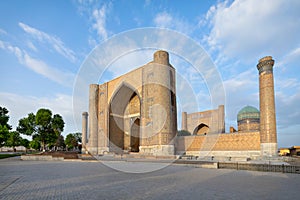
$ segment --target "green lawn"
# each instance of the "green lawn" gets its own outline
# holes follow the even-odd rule
[[[22,154],[0,154],[0,159],[3,159],[11,157],[19,156]]]

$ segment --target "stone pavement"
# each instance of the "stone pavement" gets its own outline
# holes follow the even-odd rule
[[[125,173],[110,168],[98,162],[60,161],[21,161],[17,158],[6,159],[0,160],[0,199],[88,199],[184,199],[299,199],[300,193],[299,187],[300,179],[300,174],[289,174],[262,172],[244,171],[207,169],[175,165],[170,165],[162,169],[153,172],[145,173]],[[147,167],[150,163],[136,162],[130,162],[124,163],[119,161],[119,165],[125,165],[129,166],[139,165],[139,168]]]

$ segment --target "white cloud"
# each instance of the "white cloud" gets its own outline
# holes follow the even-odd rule
[[[65,86],[72,87],[72,85],[74,78],[74,74],[66,72],[63,72],[59,70],[49,66],[44,62],[40,60],[32,58],[26,53],[25,52],[21,62],[30,69],[39,74],[44,76],[45,77],[49,78],[49,79],[58,83]]]
[[[32,50],[36,52],[37,52],[37,49],[35,45],[30,41],[28,41],[27,44],[28,47]]]
[[[206,14],[206,18],[199,23],[202,28],[209,28],[209,34],[202,39],[215,59],[225,78],[224,84],[226,92],[226,117],[230,124],[235,124],[236,119],[236,115],[241,108],[247,104],[259,107],[258,73],[255,67],[255,61],[264,56],[268,55],[272,55],[276,61],[276,68],[279,72],[275,72],[275,79],[277,122],[279,134],[284,133],[284,127],[291,127],[295,133],[295,128],[298,124],[300,111],[297,102],[299,102],[299,71],[294,67],[298,65],[300,52],[299,48],[300,40],[299,36],[300,28],[300,2],[296,0],[292,0],[288,2],[281,0],[268,1],[266,0],[237,0],[220,2],[216,5],[212,6]],[[250,70],[245,69],[252,65]],[[276,74],[281,72],[282,74]]]
[[[294,88],[300,88],[300,82],[295,78],[285,78],[283,79],[279,77],[279,79],[276,79],[276,86],[278,91],[283,91],[287,89],[291,90],[292,88],[294,91]]]
[[[10,93],[6,93],[0,92],[0,105],[5,107],[9,110],[9,114],[10,118],[9,122],[13,127],[14,130],[18,124],[18,122],[21,118],[26,117],[28,113],[36,113],[38,109],[43,108],[47,108],[51,110],[53,114],[59,114],[63,117],[65,124],[64,133],[67,134],[70,132],[77,132],[77,129],[75,127],[73,118],[72,97],[68,95],[62,94],[58,94],[51,96],[44,97],[26,96]],[[77,127],[81,127],[80,125]]]
[[[253,106],[259,109],[259,85],[258,72],[255,68],[245,71],[234,77],[224,81],[224,85],[226,93],[226,104],[225,108],[226,112],[226,119],[228,124],[236,126],[236,120],[237,114],[244,106],[249,105]],[[276,111],[278,131],[279,134],[285,134],[285,129],[289,127],[291,133],[296,131],[295,127],[299,126],[300,112],[300,107],[298,106],[300,99],[300,84],[298,80],[294,78],[285,78],[277,77],[275,84],[275,97]]]
[[[138,51],[128,52],[129,53],[123,55],[114,61],[106,70],[107,70],[112,73],[113,77],[111,78],[115,78],[119,76],[129,72],[137,68],[142,66],[148,62],[152,60],[153,54],[153,50],[145,49],[143,49]],[[120,48],[122,49],[121,45]]]
[[[298,46],[300,41],[299,35],[300,29],[300,22],[299,18],[300,2],[296,0],[292,0],[287,3],[285,0],[274,0],[271,2],[267,0],[237,0],[229,4],[229,1],[221,2],[216,6],[212,6],[207,13],[206,18],[211,27],[211,30],[209,34],[205,39],[210,48],[220,50],[225,55],[231,57],[236,57],[244,59],[253,59],[253,57],[265,56],[265,54],[271,54],[276,57],[284,53],[292,50]]]
[[[0,28],[0,34],[5,35],[7,35],[7,32],[4,30]]]
[[[151,0],[145,0],[144,7],[146,7],[150,5],[151,4]]]
[[[88,19],[88,23],[90,27],[90,30],[89,30],[91,34],[88,38],[88,42],[91,47],[94,48],[100,41],[105,40],[109,37],[109,33],[110,33],[106,26],[107,26],[107,22],[109,15],[111,12],[113,5],[111,1],[102,2],[96,1],[85,1],[79,0],[78,2],[77,0],[77,5],[78,11],[80,15],[84,16],[86,15]],[[117,16],[114,16],[115,20],[119,20]]]
[[[293,64],[298,65],[298,64],[300,60],[300,47],[296,47],[298,48],[293,49],[286,54],[283,58],[283,59],[278,62],[277,65],[279,67],[283,67],[284,69],[286,65],[288,65]]]
[[[299,104],[300,98],[300,90],[299,83],[297,83],[298,87],[297,88],[293,90],[293,93],[288,95],[284,92],[281,92],[285,90],[283,88],[282,91],[276,91],[275,95],[276,97],[275,101],[276,105],[277,119],[277,124],[279,128],[283,128],[292,127],[296,125],[300,126],[299,122],[300,116],[300,108],[298,104]],[[287,87],[291,88],[291,86],[284,85],[283,87]],[[294,83],[293,86],[295,86]]]
[[[186,21],[180,18],[175,17],[173,16],[169,13],[165,11],[163,12],[159,13],[158,12],[153,20],[153,21],[156,27],[173,29],[174,30],[187,34],[191,33],[193,31],[193,27]]]
[[[244,106],[249,105],[256,107],[259,109],[258,82],[258,73],[255,69],[251,69],[241,73],[238,75],[224,81],[223,84],[225,88],[226,96],[226,103],[225,107],[226,113],[226,119],[231,125],[236,123],[237,112],[244,107]]]
[[[19,22],[19,25],[24,31],[32,36],[40,42],[45,43],[49,43],[55,51],[66,58],[72,62],[76,62],[77,59],[76,58],[75,54],[72,50],[65,46],[65,44],[58,38],[54,36],[52,36],[44,32],[29,26],[23,23]]]
[[[15,54],[15,55],[19,60],[22,56],[22,50],[21,52],[20,48],[13,46],[5,42],[0,40],[0,48],[9,52]]]
[[[25,66],[36,73],[41,75],[47,78],[64,86],[71,87],[72,87],[73,82],[75,75],[69,72],[64,72],[57,69],[49,66],[44,62],[41,60],[33,58],[25,51],[20,49],[19,47],[13,46],[0,40],[0,48],[14,54],[18,59],[19,63]]]
[[[154,21],[155,25],[159,27],[165,28],[170,27],[172,26],[172,22],[173,18],[169,13],[165,12],[161,13],[159,13],[155,16]]]
[[[108,11],[110,6],[105,4],[99,9],[94,9],[92,15],[94,23],[93,22],[92,28],[97,31],[98,36],[102,39],[106,40],[108,38],[108,34],[106,28],[106,19]]]

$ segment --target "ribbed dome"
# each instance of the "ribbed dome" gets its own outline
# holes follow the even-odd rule
[[[239,121],[245,119],[260,119],[260,113],[258,109],[254,107],[250,106],[247,106],[245,107],[239,111],[238,115],[237,116],[237,120]]]

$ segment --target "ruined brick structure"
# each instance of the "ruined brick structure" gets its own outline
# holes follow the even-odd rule
[[[224,115],[225,117],[224,109],[224,105],[219,105],[218,109],[205,111],[201,112],[192,113],[188,114],[185,112],[182,113],[182,130],[185,130],[189,132],[193,135],[205,135],[211,133],[224,133],[225,131],[225,126]]]
[[[182,129],[190,132],[193,136],[176,136],[177,130],[176,91],[175,70],[169,62],[169,54],[164,51],[156,51],[153,61],[124,75],[102,84],[91,84],[89,94],[89,113],[84,112],[82,125],[83,139],[82,143],[84,149],[95,155],[107,152],[137,152],[145,155],[168,156],[179,154],[183,154],[199,156],[222,156],[255,158],[260,157],[277,155],[277,140],[274,95],[273,70],[274,60],[269,56],[260,59],[258,64],[260,89],[260,112],[255,108],[247,106],[240,111],[237,118],[238,126],[238,132],[232,127],[230,133],[225,133],[224,106],[220,105],[217,109],[189,114],[182,112]]]

